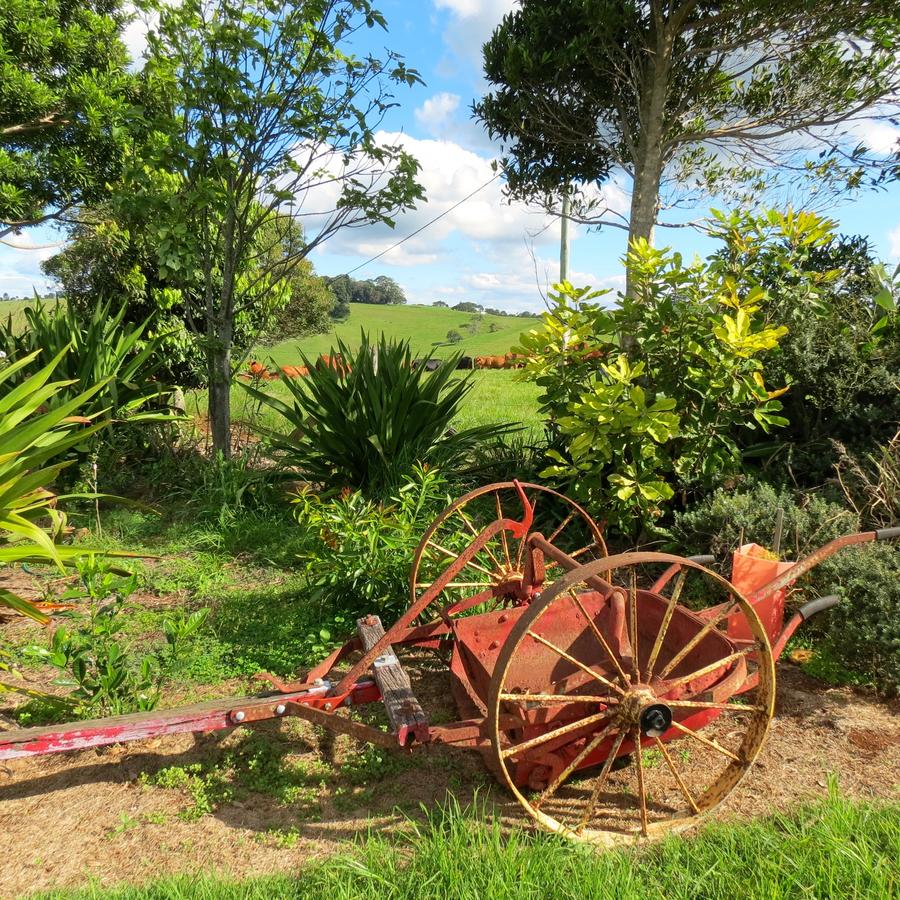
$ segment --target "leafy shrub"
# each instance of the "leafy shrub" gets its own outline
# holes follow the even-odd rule
[[[444,478],[434,470],[416,465],[410,479],[400,486],[393,498],[384,502],[369,500],[358,492],[346,492],[335,498],[324,498],[309,489],[295,497],[295,514],[304,536],[305,547],[301,556],[312,590],[312,600],[320,604],[323,616],[338,610],[349,618],[369,613],[381,614],[391,620],[408,606],[409,578],[413,554],[425,530],[448,501]],[[321,637],[325,643],[332,638],[328,633]]]
[[[186,648],[186,643],[204,624],[209,610],[204,609],[188,614],[182,610],[166,614],[163,620],[164,646],[149,652],[145,649],[129,648],[122,640],[122,632],[127,622],[128,600],[138,584],[135,575],[123,578],[111,571],[108,563],[91,554],[76,562],[82,585],[65,593],[61,599],[84,600],[84,606],[67,615],[70,624],[56,626],[48,647],[32,647],[28,652],[63,673],[54,683],[73,688],[67,699],[72,703],[76,714],[83,717],[114,715],[140,710],[152,710],[158,703],[163,685]]]
[[[292,397],[292,405],[245,384],[246,391],[282,415],[294,429],[288,436],[271,431],[268,439],[277,459],[306,480],[327,488],[361,490],[366,496],[387,497],[412,471],[415,463],[428,463],[451,469],[484,442],[507,430],[504,426],[486,425],[454,431],[449,426],[473,385],[471,378],[453,378],[457,359],[452,357],[433,372],[414,367],[409,342],[388,341],[384,337],[374,346],[363,333],[356,353],[341,341],[331,356],[331,365],[315,365],[304,357],[310,372],[308,378],[284,381]]]
[[[734,268],[750,272],[766,289],[769,298],[764,309],[769,320],[788,327],[788,333],[768,358],[767,377],[775,384],[791,385],[782,399],[788,424],[778,437],[788,445],[778,459],[788,464],[795,480],[814,486],[827,476],[838,457],[834,439],[858,453],[891,437],[900,419],[900,316],[897,312],[900,284],[883,266],[876,266],[865,238],[840,238],[798,246],[791,251],[791,266],[780,263],[785,248],[769,243],[760,250],[756,242],[730,245],[722,254]],[[743,231],[757,234],[766,221],[748,215],[741,217]],[[797,291],[803,284],[815,286],[815,290]]]
[[[793,599],[800,602],[832,593],[842,593],[843,602],[820,619],[813,620],[805,629],[817,631],[827,643],[830,654],[850,669],[863,672],[888,694],[900,690],[900,554],[895,543],[878,543],[847,549],[826,560],[800,581]],[[713,552],[721,561],[742,542],[752,541],[770,546],[778,508],[784,510],[782,556],[796,559],[834,538],[860,529],[858,515],[819,493],[797,494],[762,483],[741,491],[718,491],[688,511],[676,516],[676,532],[682,552]]]
[[[603,509],[611,521],[628,531],[657,519],[675,494],[709,489],[742,469],[743,457],[737,434],[744,431],[765,432],[788,423],[780,414],[782,386],[769,391],[763,363],[785,335],[786,328],[769,320],[767,295],[752,266],[736,264],[737,247],[749,256],[772,244],[772,265],[790,268],[801,249],[830,239],[830,224],[813,215],[770,215],[766,228],[746,233],[741,216],[718,216],[710,232],[724,243],[727,251],[687,265],[679,254],[637,241],[626,259],[634,286],[633,295],[619,297],[619,307],[609,308],[596,301],[606,293],[559,284],[552,311],[544,315],[542,327],[522,336],[520,350],[530,357],[525,375],[545,389],[539,400],[557,440],[546,475],[567,482],[576,496]],[[812,276],[795,287],[795,302],[819,289]]]

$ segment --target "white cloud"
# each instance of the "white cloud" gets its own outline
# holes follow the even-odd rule
[[[900,128],[894,126],[887,122],[879,120],[857,120],[850,123],[847,132],[863,143],[869,150],[878,155],[888,155],[900,150]]]
[[[393,257],[385,260],[400,265],[415,265],[432,262],[445,251],[443,243],[453,236],[474,241],[474,251],[497,252],[505,245],[517,245],[530,236],[538,245],[558,241],[558,225],[552,218],[519,205],[511,205],[503,199],[500,179],[495,180],[491,160],[448,140],[417,139],[401,133],[378,132],[376,139],[381,144],[402,144],[420,163],[419,181],[424,187],[427,199],[414,210],[400,216],[394,229],[381,225],[339,232],[327,245],[330,252],[374,255],[426,225],[425,231],[402,244],[403,254],[392,251]]]
[[[888,233],[888,252],[891,259],[894,260],[900,261],[900,225],[898,225]]]
[[[516,5],[515,0],[434,0],[435,8],[450,11],[451,20],[445,31],[444,40],[451,54],[460,63],[468,67],[474,67],[474,71],[480,73],[482,65],[481,49],[504,15],[512,10]],[[456,68],[445,62],[443,69]]]
[[[416,121],[430,134],[434,136],[442,136],[460,105],[460,99],[459,95],[447,92],[441,92],[428,99],[414,111]]]

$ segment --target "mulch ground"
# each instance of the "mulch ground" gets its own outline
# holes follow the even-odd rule
[[[245,738],[241,729],[218,739],[171,736],[130,744],[0,764],[0,897],[14,897],[41,889],[97,883],[140,882],[171,873],[219,873],[237,878],[279,871],[295,871],[306,862],[339,852],[372,829],[395,832],[451,793],[464,804],[478,795],[506,823],[530,827],[530,821],[506,791],[493,782],[478,755],[436,747],[418,751],[411,764],[360,786],[325,777],[310,802],[283,806],[270,796],[252,793],[190,822],[182,817],[192,804],[185,791],[146,785],[146,777],[170,766],[184,766],[207,760]],[[849,688],[828,688],[786,662],[780,666],[777,711],[766,746],[755,767],[715,815],[744,818],[786,809],[823,795],[832,776],[850,798],[900,798],[900,701],[883,701],[868,692]],[[360,750],[349,738],[325,736],[301,721],[259,725],[275,740],[289,741],[292,761],[340,774],[342,762]],[[420,696],[424,705],[446,703],[447,691],[440,685]],[[1,630],[22,628],[21,620],[7,619]],[[226,695],[237,685],[219,685],[216,692]],[[16,727],[6,718],[0,727]]]

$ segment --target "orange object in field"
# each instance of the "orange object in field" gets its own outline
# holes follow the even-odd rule
[[[793,566],[794,562],[777,560],[770,551],[755,543],[742,545],[733,555],[731,582],[745,597],[753,593]],[[782,629],[787,588],[782,588],[753,605],[766,631],[771,635],[777,635]],[[728,634],[731,638],[751,640],[752,636],[745,617],[741,613],[728,618]]]

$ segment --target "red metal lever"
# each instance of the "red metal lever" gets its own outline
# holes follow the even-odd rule
[[[521,522],[514,522],[510,530],[514,538],[519,539],[523,539],[529,532],[534,520],[534,511],[533,506],[528,499],[525,491],[518,480],[514,478],[513,483],[523,506],[524,515]]]

